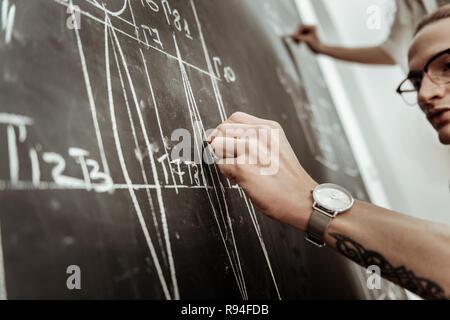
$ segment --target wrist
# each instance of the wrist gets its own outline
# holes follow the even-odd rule
[[[288,211],[286,214],[285,222],[305,232],[311,215],[313,209],[312,209],[314,202],[311,191],[319,184],[312,184],[308,187],[303,186],[294,191],[294,195],[290,198],[293,199],[293,203],[289,207]]]
[[[330,51],[331,51],[330,49],[331,47],[325,44],[321,43],[317,46],[317,50],[316,50],[318,54],[329,55],[330,55]]]
[[[351,225],[355,218],[354,212],[360,212],[356,217],[361,217],[361,205],[362,205],[361,201],[355,199],[354,204],[349,210],[335,217],[330,224],[329,229],[328,227],[327,233],[348,234],[353,230],[354,232],[355,227]]]

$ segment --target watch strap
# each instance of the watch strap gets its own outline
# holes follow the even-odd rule
[[[324,247],[326,244],[324,240],[324,236],[327,229],[332,219],[331,217],[326,215],[315,209],[314,209],[312,213],[307,226],[305,239],[315,245],[319,247]]]

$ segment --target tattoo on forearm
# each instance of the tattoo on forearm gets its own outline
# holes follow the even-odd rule
[[[368,250],[358,243],[351,239],[343,235],[332,233],[330,233],[330,236],[337,240],[336,247],[339,252],[350,259],[366,268],[372,265],[376,265],[380,267],[382,276],[417,294],[425,299],[449,299],[445,295],[444,289],[434,282],[424,278],[417,277],[412,271],[408,270],[403,266],[397,267],[392,266],[382,255],[374,251]]]

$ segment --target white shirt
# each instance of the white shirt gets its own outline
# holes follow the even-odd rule
[[[434,11],[438,8],[437,0],[396,0],[389,13],[393,16],[392,20],[391,30],[388,38],[381,46],[400,66],[405,72],[408,72],[408,64],[407,53],[415,32],[417,26],[425,15]]]

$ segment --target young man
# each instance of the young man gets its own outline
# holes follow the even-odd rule
[[[357,48],[349,48],[338,46],[330,46],[323,43],[318,36],[314,26],[306,25],[301,25],[292,37],[298,43],[303,42],[307,44],[315,53],[327,55],[340,60],[368,64],[393,65],[398,64],[406,73],[408,66],[407,55],[407,51],[417,25],[426,14],[433,12],[440,6],[450,3],[450,0],[397,0],[390,6],[386,6],[386,10],[390,18],[386,19],[392,21],[389,36],[383,43],[377,46]]]
[[[318,246],[326,244],[364,267],[378,265],[383,276],[426,299],[450,299],[450,226],[414,218],[357,200],[353,202],[351,196],[343,188],[333,185],[318,185],[301,166],[280,126],[274,122],[257,118],[244,113],[235,113],[211,134],[209,141],[220,161],[219,168],[226,177],[239,184],[261,212],[272,218],[306,231],[307,239]],[[411,82],[418,96],[418,103],[437,132],[442,143],[450,146],[450,6],[444,6],[421,23],[408,53],[410,71],[407,82]],[[280,130],[280,139],[269,139],[268,154],[275,148],[279,148],[279,157],[269,159],[278,163],[279,171],[272,175],[262,175],[260,170],[264,168],[263,163],[254,164],[242,163],[254,150],[254,144],[266,144],[265,138],[245,138],[245,132],[260,129]]]

